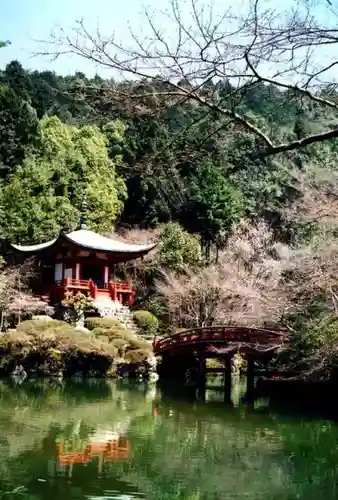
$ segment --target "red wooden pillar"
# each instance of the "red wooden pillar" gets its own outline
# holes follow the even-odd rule
[[[95,283],[91,280],[90,281],[90,294],[93,299],[96,299],[97,297],[97,284]]]
[[[135,292],[133,292],[129,295],[128,300],[128,305],[131,306],[133,305],[135,298]]]
[[[117,301],[117,292],[115,283],[114,283],[110,281],[109,284],[110,295],[112,300],[115,301]]]

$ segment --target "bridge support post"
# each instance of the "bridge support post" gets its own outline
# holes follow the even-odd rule
[[[255,386],[254,382],[255,372],[255,363],[253,358],[248,358],[247,363],[247,384],[246,395],[246,399],[248,402],[252,402],[254,398]]]
[[[199,356],[199,369],[197,385],[197,391],[198,399],[203,400],[205,400],[206,386],[206,359],[204,353],[205,352],[201,352]]]
[[[232,380],[232,368],[231,357],[227,356],[224,360],[224,364],[225,368],[224,373],[224,402],[227,403],[231,403]]]

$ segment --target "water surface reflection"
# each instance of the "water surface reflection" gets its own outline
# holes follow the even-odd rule
[[[328,500],[337,498],[338,473],[337,426],[331,420],[311,419],[295,415],[282,416],[270,410],[265,402],[251,407],[241,404],[240,389],[234,406],[222,404],[220,392],[209,390],[206,402],[196,400],[194,393],[179,397],[178,391],[162,392],[153,386],[97,381],[85,384],[66,384],[62,386],[45,383],[28,382],[19,387],[6,383],[0,384],[0,491],[5,498],[50,499],[124,499],[174,500],[257,499],[317,499],[321,496]]]

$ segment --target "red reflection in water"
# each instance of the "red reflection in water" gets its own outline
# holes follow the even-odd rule
[[[120,438],[115,440],[111,440],[106,442],[94,442],[87,445],[84,450],[74,451],[65,451],[65,443],[62,441],[57,444],[57,454],[58,460],[61,465],[69,465],[75,463],[81,463],[85,464],[90,462],[94,457],[99,456],[105,461],[110,461],[124,459],[130,457],[130,443],[128,439]]]

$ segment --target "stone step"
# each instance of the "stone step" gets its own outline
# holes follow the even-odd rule
[[[133,319],[133,316],[129,308],[120,304],[120,303],[109,300],[102,300],[98,299],[95,304],[95,305],[101,317],[109,317],[114,318],[118,320],[127,328],[137,333],[137,327]]]

